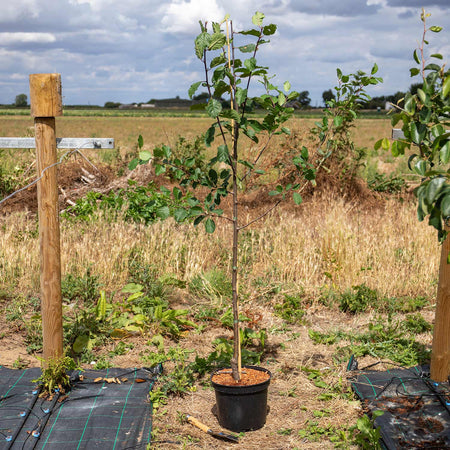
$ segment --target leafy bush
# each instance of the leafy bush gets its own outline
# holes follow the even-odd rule
[[[377,291],[368,287],[364,284],[355,286],[351,289],[354,291],[348,291],[343,294],[340,299],[340,303],[339,308],[344,312],[356,313],[365,311],[369,306],[376,307],[378,302],[379,298]]]
[[[174,210],[185,206],[189,196],[182,193],[180,189],[174,188],[173,193],[165,187],[158,189],[156,185],[152,182],[145,186],[139,186],[135,181],[129,180],[129,186],[125,189],[121,189],[116,192],[111,190],[108,194],[102,194],[94,192],[88,192],[85,197],[76,200],[75,205],[68,207],[61,215],[66,218],[87,221],[94,219],[96,214],[102,211],[106,216],[112,220],[116,220],[122,216],[124,220],[142,223],[147,225],[158,220],[163,220],[173,214]],[[175,217],[178,222],[183,221],[187,217]]]
[[[406,182],[402,177],[391,174],[387,176],[381,173],[376,173],[372,179],[368,180],[368,184],[369,188],[376,192],[393,193],[398,193],[404,190],[406,186]]]
[[[61,281],[62,298],[68,302],[79,301],[87,305],[85,306],[92,305],[97,300],[99,291],[102,285],[99,281],[99,275],[93,275],[91,267],[88,267],[84,275],[76,275],[69,273],[64,276]]]
[[[293,324],[296,323],[301,322],[306,312],[305,310],[301,308],[302,304],[301,302],[301,298],[294,296],[285,295],[282,303],[274,306],[275,311],[276,315],[280,317],[289,323]]]

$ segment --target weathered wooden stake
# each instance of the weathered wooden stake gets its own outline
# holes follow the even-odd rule
[[[450,249],[450,234],[442,245],[440,262],[439,279],[435,317],[431,362],[431,378],[436,381],[440,382],[447,381],[450,374],[450,266],[448,260]]]
[[[43,357],[45,361],[51,358],[60,358],[63,353],[63,338],[62,315],[60,239],[57,176],[57,159],[55,125],[55,117],[62,114],[61,78],[59,74],[31,74],[30,79],[30,94],[31,114],[34,118],[38,176],[42,176],[38,183],[38,204],[40,251],[40,270],[41,306],[43,337]]]

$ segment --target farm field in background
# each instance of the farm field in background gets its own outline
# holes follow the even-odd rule
[[[343,195],[336,186],[319,188],[317,193],[306,198],[310,205],[306,214],[301,206],[284,206],[265,221],[243,233],[241,298],[248,330],[246,338],[249,362],[261,361],[274,375],[269,391],[270,410],[265,428],[242,436],[242,448],[356,448],[350,431],[364,411],[348,389],[345,364],[353,353],[362,367],[380,360],[407,366],[425,361],[430,347],[439,258],[437,239],[431,227],[417,221],[414,199],[406,187],[395,193],[372,191],[367,180],[387,181],[391,174],[401,175],[405,170],[405,162],[373,150],[374,142],[392,132],[389,119],[359,119],[353,132],[355,147],[366,149],[361,161],[359,187]],[[208,386],[208,375],[199,378],[192,365],[198,356],[206,368],[209,355],[221,356],[227,352],[227,339],[231,338],[228,304],[231,262],[223,244],[229,229],[219,222],[217,232],[211,236],[189,224],[175,224],[171,219],[146,225],[124,220],[124,213],[100,208],[91,214],[85,201],[85,221],[69,215],[61,218],[64,311],[66,343],[76,352],[83,367],[140,367],[163,361],[168,375],[156,387],[154,429],[154,448],[228,448],[227,444],[215,440],[179,420],[180,412],[192,414],[216,429],[216,421],[211,411],[214,393]],[[114,137],[116,150],[82,152],[96,166],[96,170],[78,155],[60,166],[62,209],[94,190],[103,195],[112,190],[127,189],[129,179],[141,184],[164,182],[143,165],[131,176],[126,163],[137,154],[137,135],[143,135],[146,150],[162,144],[175,145],[179,135],[191,141],[208,127],[211,119],[196,117],[102,117],[65,116],[56,120],[57,137]],[[39,341],[39,247],[32,192],[12,208],[0,205],[0,308],[1,364],[10,367],[38,366]],[[0,152],[1,176],[14,181],[34,178],[34,150],[4,150]],[[32,136],[33,120],[29,117],[0,115],[0,136]],[[294,118],[288,125],[301,139],[317,118]],[[256,211],[267,200],[255,189],[244,200]],[[145,301],[132,303],[130,289],[122,291],[130,283],[141,286]],[[106,307],[104,316],[99,316],[97,306],[102,291]],[[184,310],[177,323],[173,310]],[[164,314],[157,316],[155,307],[160,305]],[[274,151],[282,141],[272,143]]]

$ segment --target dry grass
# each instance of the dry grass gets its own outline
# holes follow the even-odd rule
[[[290,210],[286,209],[274,214],[256,228],[242,235],[243,243],[242,261],[248,261],[247,267],[243,267],[245,274],[245,290],[261,281],[266,285],[283,282],[284,290],[303,290],[311,297],[316,297],[325,284],[339,291],[364,283],[389,296],[425,295],[433,297],[437,275],[438,247],[434,233],[426,224],[417,222],[414,204],[407,202],[403,203],[393,200],[374,210],[367,210],[337,198],[320,198]],[[126,283],[128,258],[133,249],[142,249],[144,262],[156,267],[159,274],[169,274],[187,281],[214,266],[229,270],[229,228],[224,224],[219,224],[216,234],[207,236],[202,227],[175,224],[170,220],[147,227],[121,222],[110,222],[101,219],[95,223],[73,225],[63,222],[61,233],[63,273],[83,274],[89,265],[109,291],[116,291]],[[0,277],[8,287],[36,294],[38,286],[39,248],[35,221],[30,221],[23,213],[2,218],[3,232],[0,236],[0,254],[4,262],[0,268]],[[258,294],[246,293],[252,297]]]

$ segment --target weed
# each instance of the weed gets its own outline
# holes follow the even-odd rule
[[[134,344],[122,341],[119,341],[116,345],[114,349],[114,350],[109,352],[109,356],[112,357],[119,355],[123,355],[134,348]]]
[[[391,174],[388,176],[382,173],[376,173],[372,178],[368,180],[368,185],[370,189],[377,192],[390,193],[390,194],[402,192],[406,186],[406,182],[402,177]]]
[[[153,266],[145,262],[141,251],[133,249],[128,259],[128,266],[129,282],[140,285],[143,293],[148,297],[155,298],[165,299],[168,293],[167,283],[161,282],[158,277],[158,270],[156,266]]]
[[[201,376],[218,368],[229,367],[231,359],[233,355],[233,345],[231,341],[225,338],[218,338],[213,341],[214,350],[207,357],[202,357],[196,356],[194,363],[192,363],[192,370]],[[248,328],[242,328],[240,331],[240,337],[242,348],[242,361],[243,365],[251,365],[260,364],[264,352],[267,335],[265,330],[256,331]]]
[[[326,382],[323,377],[329,372],[325,372],[318,370],[303,366],[302,365],[301,370],[306,373],[309,380],[317,387],[323,390],[318,396],[318,400],[329,401],[337,398],[341,398],[349,400],[353,397],[351,390],[347,383],[340,377],[336,383],[331,384]],[[325,416],[329,410],[322,410],[321,417]],[[315,417],[318,417],[317,412]]]
[[[281,435],[290,436],[292,434],[293,430],[292,428],[282,428],[278,430],[277,429],[277,434]]]
[[[16,369],[21,370],[27,368],[30,364],[30,362],[21,358],[19,355],[18,357],[13,363],[13,368]]]
[[[339,304],[340,309],[345,312],[349,312],[354,314],[360,312],[364,311],[370,307],[377,305],[379,298],[377,291],[368,287],[364,284],[355,286],[351,289],[354,291],[347,291],[341,296]]]
[[[174,209],[186,206],[189,195],[185,196],[178,189],[172,197],[171,191],[163,187],[160,189],[152,182],[145,186],[139,186],[134,180],[128,180],[129,186],[125,189],[121,189],[116,192],[111,190],[108,194],[103,194],[91,192],[87,193],[85,197],[76,200],[75,205],[69,206],[61,215],[65,218],[71,220],[79,220],[86,221],[95,220],[101,211],[108,220],[114,221],[122,217],[126,221],[148,224],[153,223],[161,219],[166,219]]]
[[[195,391],[194,384],[194,373],[192,364],[188,364],[188,359],[192,351],[184,349],[178,346],[172,347],[166,352],[162,343],[162,337],[159,336],[160,339],[153,339],[152,344],[157,346],[157,352],[149,352],[141,356],[142,361],[150,366],[154,366],[158,364],[165,363],[165,367],[171,366],[171,370],[166,373],[158,377],[157,387],[152,390],[149,395],[155,409],[166,403],[169,395],[182,396],[189,392]]]
[[[73,370],[77,368],[75,361],[71,358],[67,356],[64,356],[60,358],[52,358],[45,361],[40,357],[42,373],[38,379],[32,380],[34,383],[38,383],[42,389],[41,395],[52,396],[57,389],[63,394],[70,386],[70,379],[66,372],[69,370]]]
[[[95,362],[94,369],[99,370],[101,370],[109,368],[113,366],[111,361],[109,360],[107,356],[103,355],[95,358]]]
[[[88,306],[93,304],[97,299],[99,291],[102,285],[99,281],[99,276],[92,274],[92,268],[88,267],[86,270],[84,275],[75,275],[71,273],[64,276],[61,282],[61,290],[63,299],[68,302],[75,302],[79,301]]]
[[[26,298],[22,297],[18,297],[11,300],[6,307],[5,311],[6,313],[6,320],[12,322],[19,320],[23,320],[23,318],[28,310],[28,302]]]
[[[306,313],[306,311],[300,307],[302,306],[301,300],[298,296],[294,296],[284,295],[284,299],[282,303],[274,306],[275,314],[283,319],[287,322],[291,324],[298,323],[302,323],[303,318]]]
[[[204,298],[221,302],[232,297],[232,288],[230,280],[229,282],[229,277],[222,269],[214,268],[210,270],[194,277],[189,284],[189,290],[191,294],[197,297]]]
[[[426,362],[429,358],[429,350],[427,350],[425,345],[415,340],[415,332],[411,332],[399,321],[393,322],[391,315],[389,315],[386,323],[382,318],[378,318],[375,323],[369,323],[367,332],[362,333],[346,332],[340,330],[327,333],[320,333],[309,329],[309,336],[314,342],[328,345],[337,343],[343,340],[348,340],[353,343],[341,347],[335,352],[335,357],[340,361],[347,359],[353,354],[355,357],[369,355],[381,359],[389,359],[402,365],[409,366]],[[424,326],[416,318],[410,322],[415,326]]]
[[[413,315],[411,314],[406,316],[406,320],[403,324],[404,328],[411,333],[416,334],[424,333],[430,331],[432,328],[431,324],[426,321],[421,314],[418,313]]]
[[[377,410],[372,413],[372,419],[365,415],[364,415],[358,419],[356,425],[350,428],[350,432],[354,435],[353,443],[358,445],[364,450],[380,450],[383,448],[380,443],[381,436],[380,427],[374,428],[374,420],[378,417],[382,415],[384,411]]]
[[[40,314],[36,314],[28,320],[24,322],[25,331],[26,333],[25,338],[26,348],[28,353],[32,353],[41,352],[43,343],[42,336],[42,322]]]

